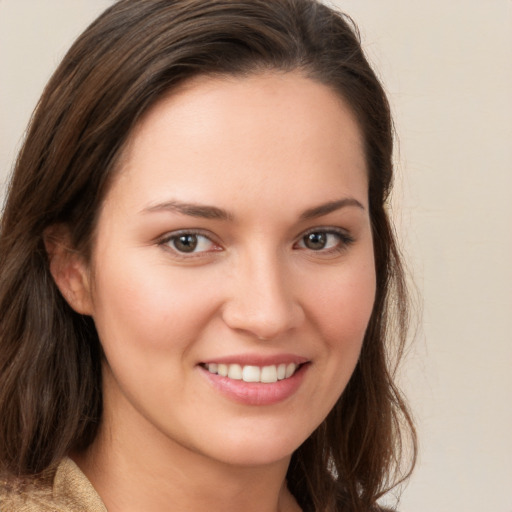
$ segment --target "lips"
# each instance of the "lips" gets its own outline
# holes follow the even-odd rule
[[[198,365],[204,375],[212,386],[225,397],[236,402],[248,405],[273,405],[288,399],[297,392],[310,365],[307,359],[300,357],[288,355],[283,355],[272,358],[262,358],[250,356],[238,356],[204,362]]]

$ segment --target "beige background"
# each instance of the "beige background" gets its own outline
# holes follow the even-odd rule
[[[335,3],[350,14],[360,26],[365,47],[385,83],[392,103],[400,140],[397,164],[400,178],[394,199],[397,221],[419,296],[418,307],[423,317],[405,365],[403,381],[417,419],[421,445],[420,463],[402,498],[401,512],[512,512],[512,58],[512,0],[340,0]],[[0,0],[0,186],[6,179],[29,116],[48,77],[75,36],[110,2],[106,0]]]

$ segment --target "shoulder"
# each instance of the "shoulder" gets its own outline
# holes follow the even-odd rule
[[[90,482],[71,459],[64,459],[58,467],[51,486],[33,486],[21,490],[10,487],[0,482],[0,512],[108,512]]]

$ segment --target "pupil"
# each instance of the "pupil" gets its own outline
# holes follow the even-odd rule
[[[186,235],[182,235],[178,237],[175,241],[175,246],[179,251],[184,252],[193,252],[197,246],[197,236],[192,234],[188,234]]]
[[[326,246],[327,237],[325,233],[318,232],[320,233],[312,233],[308,234],[305,238],[305,245],[310,249],[317,250],[322,249]]]

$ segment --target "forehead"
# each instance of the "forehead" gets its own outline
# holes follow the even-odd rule
[[[141,199],[145,194],[148,201],[164,200],[186,191],[191,201],[209,200],[215,190],[220,200],[229,200],[245,191],[268,196],[273,191],[301,194],[308,189],[310,197],[319,194],[318,201],[324,201],[332,188],[367,189],[366,168],[361,135],[357,122],[350,109],[339,96],[328,87],[295,72],[283,73],[270,72],[244,77],[200,77],[188,82],[159,101],[145,114],[132,133],[121,161],[119,181],[129,183]],[[336,200],[344,190],[334,193]]]

